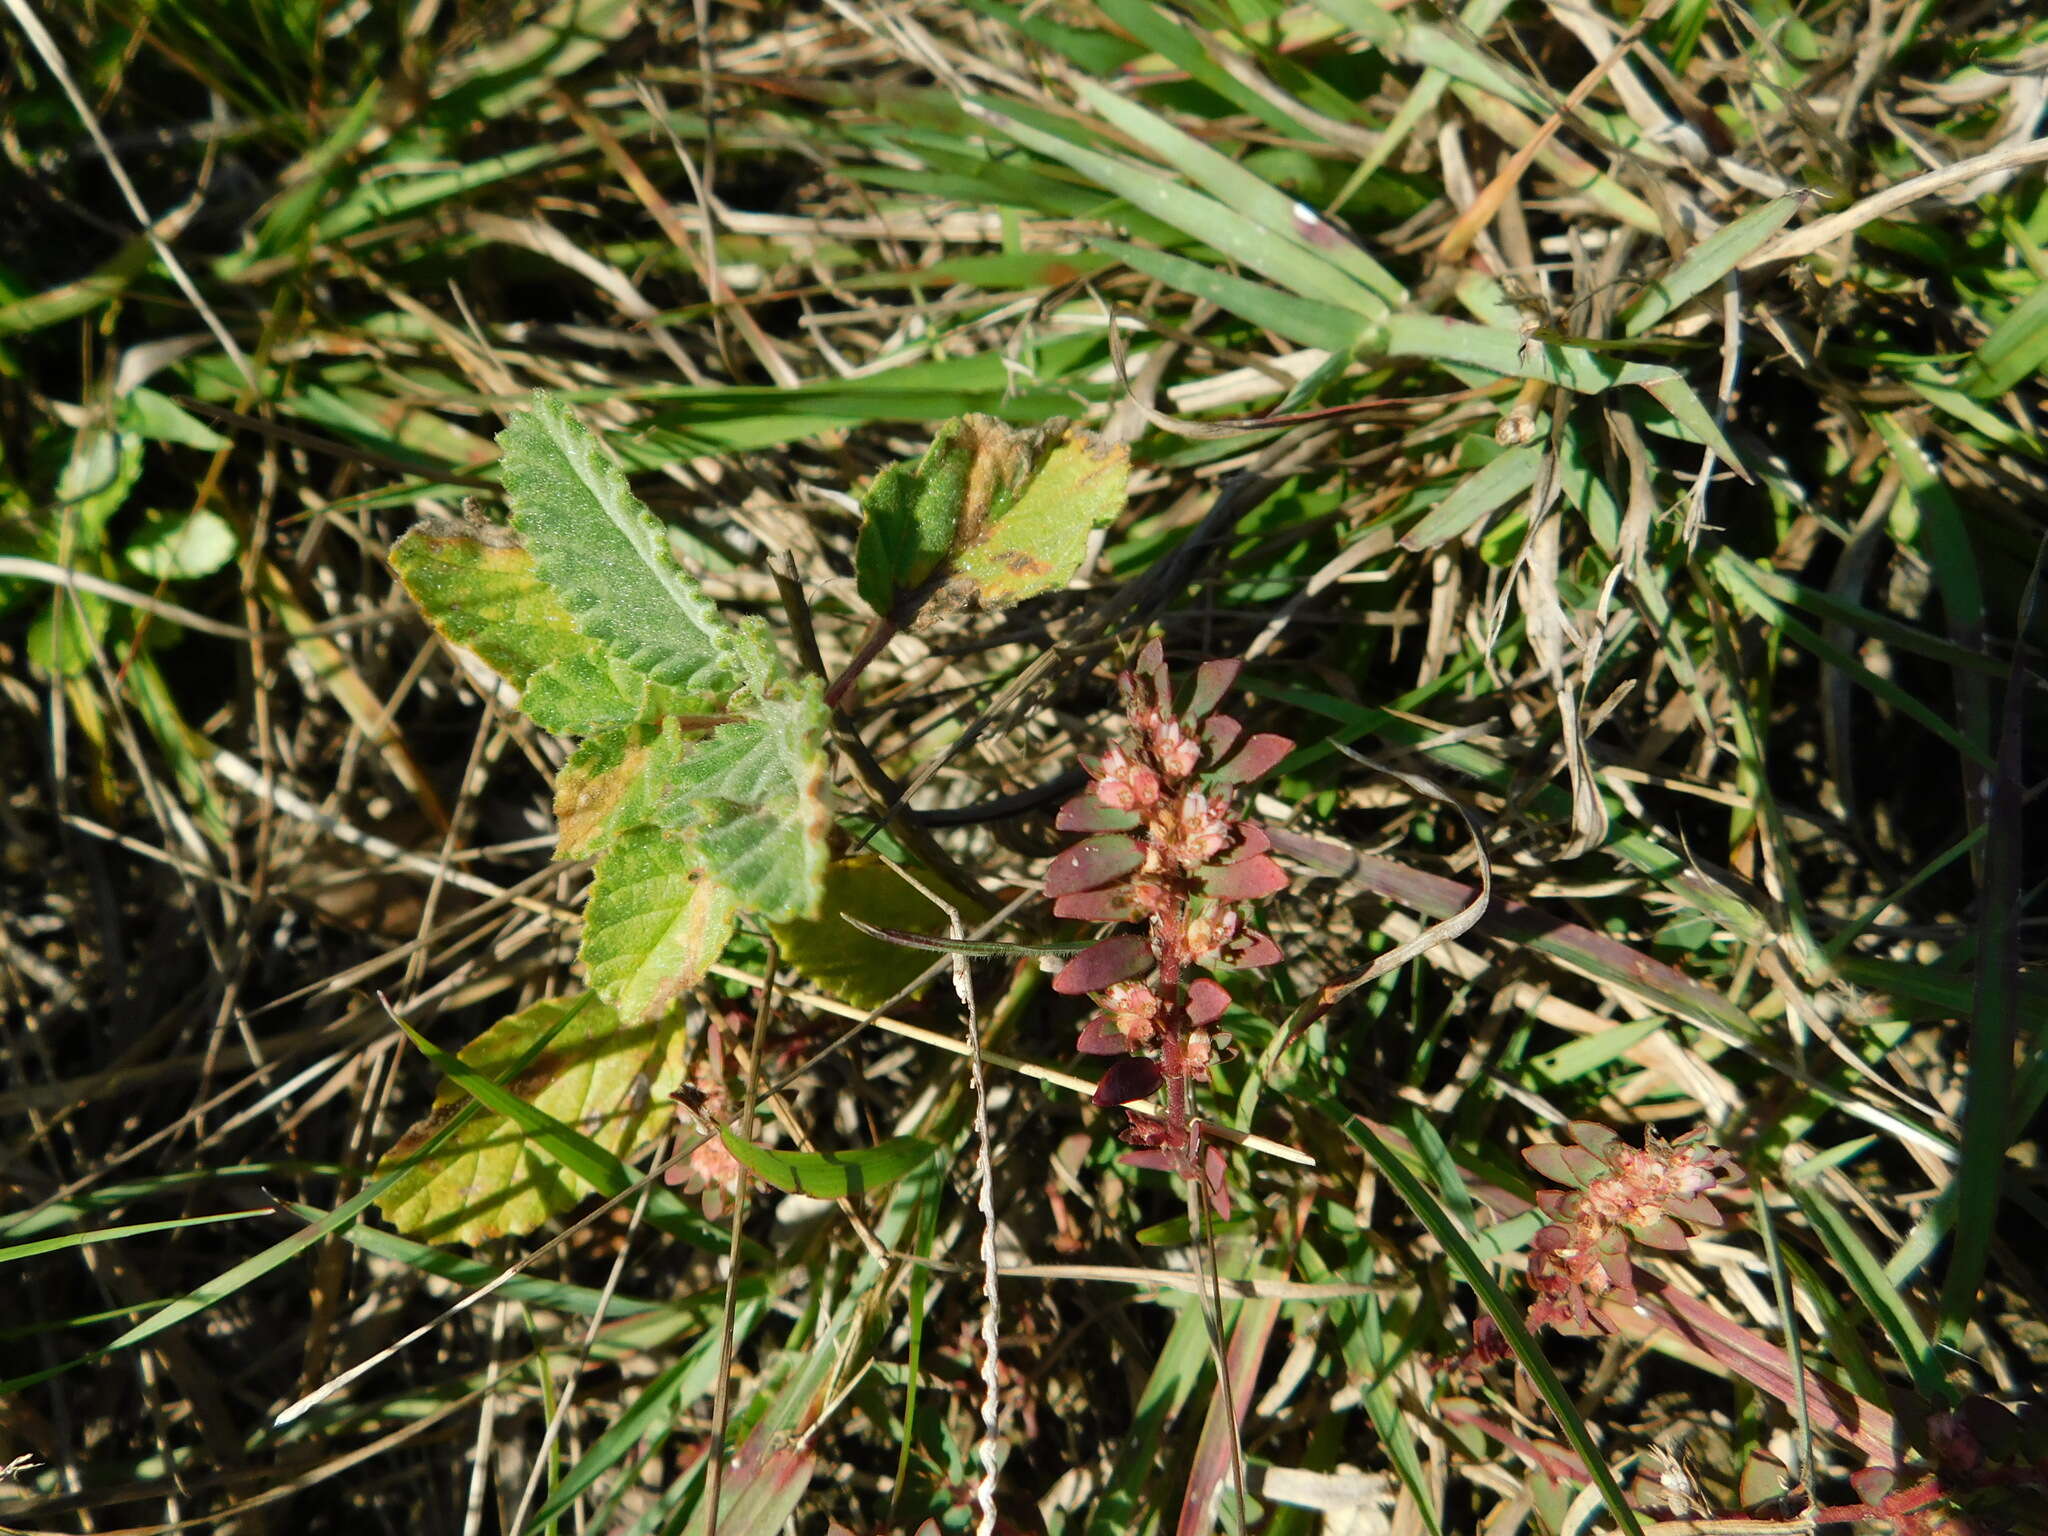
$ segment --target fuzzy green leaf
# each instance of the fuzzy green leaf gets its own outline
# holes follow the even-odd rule
[[[674,718],[593,737],[578,748],[557,778],[558,857],[582,857],[601,852],[635,827],[652,825],[679,834],[696,850],[704,868],[746,907],[777,920],[816,913],[822,891],[830,821],[824,741],[828,718],[814,680],[805,679],[771,684],[774,691],[753,701],[747,717],[726,719],[706,734],[688,720]]]
[[[817,914],[822,895],[831,820],[824,741],[829,719],[816,682],[806,679],[792,685],[785,695],[761,699],[752,717],[720,726],[681,763],[660,823],[689,835],[713,877],[730,888],[748,908],[774,921]]]
[[[588,428],[558,399],[537,393],[533,409],[514,419],[498,438],[503,452],[501,470],[517,528],[539,572],[583,634],[603,644],[616,660],[670,687],[707,690],[728,688],[733,681],[730,630],[673,556],[664,527],[631,492],[624,475]]]
[[[1128,452],[1056,419],[1037,428],[1017,429],[985,415],[971,414],[946,422],[921,460],[895,465],[878,476],[863,501],[864,524],[856,554],[859,591],[872,607],[899,625],[926,623],[962,609],[999,609],[1067,583],[1085,553],[1089,532],[1112,521],[1125,504],[1128,475]]]
[[[642,827],[624,834],[599,862],[586,911],[581,957],[593,988],[630,1025],[658,1018],[717,961],[732,933],[738,904],[732,892],[707,875],[699,858],[685,842],[656,828]]]
[[[523,693],[520,708],[542,728],[561,735],[588,736],[641,723],[657,723],[667,718],[694,719],[714,715],[718,707],[717,695],[680,690],[657,682],[601,651],[565,656],[534,673]]]
[[[432,1242],[480,1243],[501,1236],[525,1234],[582,1199],[594,1187],[548,1143],[587,1153],[586,1142],[611,1159],[620,1158],[658,1129],[670,1113],[664,1096],[681,1081],[684,1039],[677,1019],[628,1027],[602,1002],[587,996],[547,999],[494,1024],[458,1054],[469,1078],[500,1087],[432,1156],[401,1175],[377,1203],[394,1227]],[[380,1176],[411,1156],[470,1103],[473,1091],[454,1081],[443,1083],[430,1112],[397,1143],[379,1165]],[[514,1103],[538,1112],[529,1126],[505,1112]],[[528,1062],[535,1043],[552,1030],[553,1038]],[[545,1131],[573,1130],[575,1142]]]

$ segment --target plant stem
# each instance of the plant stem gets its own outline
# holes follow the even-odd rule
[[[870,626],[855,654],[825,691],[824,701],[829,708],[838,709],[845,694],[853,683],[898,631],[897,623],[887,618],[877,618]]]

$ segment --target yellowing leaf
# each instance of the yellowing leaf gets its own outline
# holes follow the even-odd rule
[[[565,656],[594,654],[595,645],[577,631],[569,615],[535,573],[532,557],[508,532],[483,523],[463,524],[437,519],[414,526],[391,550],[390,563],[421,610],[444,638],[467,647],[514,686],[524,688],[534,673]]]
[[[878,476],[863,501],[864,524],[856,550],[858,587],[864,599],[890,622],[928,624],[947,613],[970,608],[997,609],[1066,584],[1085,554],[1089,531],[1107,525],[1124,507],[1128,481],[1128,450],[1056,420],[1034,429],[1017,429],[986,415],[971,414],[946,422],[921,460],[896,464]]]
[[[492,1080],[502,1080],[548,1030],[561,1026],[539,1055],[504,1086],[516,1099],[573,1128],[612,1156],[623,1156],[658,1130],[670,1114],[666,1095],[681,1082],[684,1043],[680,1016],[628,1027],[600,1000],[586,996],[548,999],[498,1022],[459,1052],[459,1060]],[[431,1242],[481,1243],[497,1237],[522,1235],[581,1200],[593,1187],[549,1150],[544,1139],[503,1115],[482,1107],[429,1159],[400,1177],[379,1201],[379,1208],[397,1229]],[[444,1082],[429,1113],[394,1146],[379,1166],[380,1173],[405,1160],[470,1101],[462,1087]]]
[[[709,876],[688,844],[655,828],[638,828],[619,839],[598,864],[588,905],[581,956],[593,989],[630,1025],[663,1015],[714,964],[732,934],[738,903],[732,892]]]
[[[946,914],[876,856],[863,855],[833,863],[826,871],[819,916],[774,925],[783,960],[805,975],[820,991],[856,1007],[879,1007],[939,958],[936,954],[873,938],[845,921],[841,914],[850,914],[875,927],[924,934],[946,934]],[[969,902],[921,869],[917,877],[958,907],[970,922],[979,914]]]

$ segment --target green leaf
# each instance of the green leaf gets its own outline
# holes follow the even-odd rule
[[[664,526],[632,494],[622,473],[565,403],[538,393],[532,410],[516,418],[498,438],[503,452],[501,470],[517,528],[539,572],[583,634],[603,644],[616,660],[670,687],[701,689],[729,688],[733,680],[730,634],[719,615],[673,557]]]
[[[584,857],[601,852],[635,827],[655,825],[685,837],[710,875],[731,890],[743,906],[777,921],[815,914],[822,893],[830,818],[824,740],[829,718],[814,680],[776,682],[746,718],[726,719],[707,734],[693,728],[695,720],[673,718],[594,737],[578,748],[557,778],[558,858]]]
[[[897,872],[871,854],[834,862],[825,873],[820,915],[777,924],[774,929],[784,962],[802,972],[820,991],[862,1009],[881,1006],[932,965],[934,954],[878,939],[843,920],[841,914],[854,914],[873,926],[921,934],[942,934],[947,926],[945,914]],[[967,915],[977,915],[974,905],[921,868],[916,876]]]
[[[105,524],[124,503],[142,470],[142,441],[136,434],[95,423],[80,428],[56,486],[57,503],[51,510],[69,532],[72,556],[100,550]]]
[[[1957,382],[1965,394],[1982,399],[2000,395],[2039,371],[2048,360],[2048,283],[2042,283],[2003,317],[1961,370]]]
[[[93,666],[95,642],[103,642],[112,618],[113,607],[105,600],[87,592],[59,594],[32,622],[25,640],[25,651],[32,664],[43,672],[62,677],[80,676]]]
[[[1309,225],[1299,215],[1303,205],[1215,148],[1147,110],[1137,102],[1094,80],[1083,78],[1075,82],[1078,95],[1116,129],[1131,136],[1166,164],[1176,167],[1213,199],[1259,223],[1272,240],[1297,248],[1301,256],[1339,269],[1386,305],[1402,302],[1407,296],[1401,284],[1364,249],[1340,235],[1320,243],[1321,224]],[[1198,229],[1195,238],[1206,238]]]
[[[1090,531],[1108,524],[1124,506],[1128,480],[1128,450],[1074,429],[1060,418],[1033,429],[1017,429],[986,415],[970,414],[945,423],[920,461],[899,463],[879,475],[863,501],[864,523],[856,553],[859,591],[871,606],[897,624],[926,621],[967,608],[997,609],[1066,584],[1082,560]]]
[[[562,735],[590,735],[643,723],[656,723],[669,718],[692,720],[715,717],[718,707],[717,695],[675,689],[656,682],[607,653],[595,650],[561,657],[533,674],[521,698],[521,709],[542,728]]]
[[[664,1096],[681,1081],[684,1040],[679,1021],[626,1027],[611,1008],[589,994],[544,1000],[493,1025],[454,1057],[430,1050],[451,1071],[428,1114],[379,1163],[379,1175],[395,1169],[475,1100],[482,1106],[435,1153],[398,1177],[377,1203],[396,1229],[432,1241],[476,1242],[529,1232],[615,1177],[606,1167],[651,1135],[670,1112]],[[501,1083],[550,1031],[545,1046],[510,1082]],[[570,1165],[569,1156],[585,1164],[581,1172]]]
[[[235,557],[240,543],[233,526],[217,513],[203,507],[183,514],[165,514],[152,511],[142,530],[131,539],[124,551],[126,562],[142,573],[159,580],[192,579],[207,576],[223,568]]]
[[[1105,154],[1077,140],[1079,136],[1098,137],[1087,125],[1060,122],[1061,135],[1025,122],[1017,115],[1018,104],[981,100],[977,111],[1025,146],[1064,163],[1144,211],[1303,298],[1354,312],[1371,321],[1387,313],[1387,299],[1367,288],[1299,238],[1281,238],[1233,205],[1184,186],[1175,174],[1157,166]]]
[[[1520,497],[1534,485],[1543,467],[1546,449],[1532,444],[1510,447],[1460,483],[1441,501],[1399,540],[1404,548],[1421,551],[1456,537],[1482,518]]]
[[[120,402],[120,418],[122,426],[143,438],[213,451],[229,448],[230,440],[164,394],[144,386],[137,386]]]
[[[813,1153],[773,1151],[723,1128],[719,1136],[733,1156],[766,1183],[781,1190],[822,1199],[836,1199],[862,1195],[900,1179],[932,1156],[937,1149],[933,1143],[914,1137],[896,1137],[867,1149]]]
[[[1296,296],[1288,292],[1203,265],[1180,256],[1109,239],[1097,239],[1092,242],[1099,250],[1115,255],[1127,265],[1191,295],[1211,301],[1246,320],[1303,346],[1318,347],[1335,353],[1348,352],[1363,336],[1367,321],[1354,312]]]
[[[754,717],[721,726],[683,762],[672,787],[675,796],[662,823],[689,834],[712,875],[732,890],[747,908],[775,921],[816,914],[821,901],[831,822],[824,741],[829,721],[817,683],[807,678],[792,685],[786,697],[763,699]]]
[[[1691,298],[1718,282],[1782,228],[1805,199],[1796,192],[1764,203],[1733,220],[1695,245],[1667,272],[1647,284],[1621,311],[1624,335],[1638,337]]]
[[[586,911],[581,956],[593,989],[629,1025],[658,1018],[717,961],[732,933],[738,903],[732,892],[707,875],[696,853],[680,839],[655,828],[642,827],[623,835],[599,862]]]

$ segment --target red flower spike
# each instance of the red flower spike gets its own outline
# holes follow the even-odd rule
[[[1579,1335],[1614,1331],[1596,1305],[1605,1298],[1630,1306],[1636,1301],[1630,1244],[1676,1253],[1685,1251],[1690,1237],[1683,1222],[1696,1227],[1719,1226],[1721,1216],[1706,1196],[1724,1181],[1741,1175],[1728,1155],[1704,1142],[1704,1129],[1670,1143],[1648,1130],[1642,1148],[1631,1146],[1609,1127],[1577,1120],[1568,1127],[1573,1142],[1526,1148],[1522,1156],[1535,1171],[1567,1188],[1536,1191],[1537,1205],[1553,1219],[1531,1241],[1527,1275],[1539,1298],[1529,1311],[1529,1323]]]
[[[1065,803],[1057,814],[1055,825],[1059,830],[1074,832],[1128,831],[1137,828],[1142,820],[1136,812],[1119,810],[1109,807],[1090,795],[1083,795]]]
[[[1285,889],[1289,878],[1270,858],[1260,855],[1232,864],[1214,867],[1203,872],[1201,887],[1204,894],[1216,899],[1238,901],[1257,899]]]
[[[1146,1058],[1133,1056],[1120,1059],[1112,1064],[1099,1082],[1091,1099],[1098,1106],[1109,1107],[1147,1098],[1159,1087],[1165,1077],[1159,1062]]]
[[[1221,985],[1206,977],[1193,982],[1189,988],[1186,1014],[1188,1023],[1197,1027],[1208,1025],[1223,1015],[1231,1001],[1229,994]]]
[[[1100,992],[1117,982],[1131,980],[1146,974],[1153,969],[1155,959],[1144,935],[1131,933],[1113,936],[1083,951],[1068,962],[1051,983],[1056,992],[1072,995]]]
[[[1137,842],[1126,834],[1101,834],[1083,841],[1055,857],[1048,869],[1045,882],[1045,894],[1057,898],[1079,892],[1100,890],[1136,872],[1144,862],[1144,856]]]
[[[1294,744],[1290,739],[1269,733],[1261,733],[1253,736],[1215,772],[1211,781],[1220,786],[1248,784],[1263,777],[1279,765],[1293,750]]]
[[[1216,659],[1205,662],[1198,668],[1185,712],[1189,718],[1199,721],[1210,715],[1226,696],[1242,669],[1243,661],[1235,659]]]
[[[1094,921],[1144,921],[1146,932],[1103,939],[1067,963],[1053,985],[1061,994],[1091,994],[1100,1006],[1080,1030],[1078,1048],[1083,1055],[1115,1055],[1093,1094],[1097,1104],[1124,1103],[1172,1087],[1164,1117],[1136,1117],[1126,1139],[1139,1149],[1122,1160],[1201,1182],[1221,1211],[1229,1205],[1224,1154],[1205,1145],[1189,1110],[1196,1090],[1233,1050],[1229,1035],[1214,1028],[1233,1002],[1225,986],[1200,971],[1273,965],[1283,957],[1271,937],[1251,930],[1239,905],[1286,888],[1288,876],[1271,857],[1272,838],[1241,815],[1233,789],[1269,771],[1292,749],[1285,737],[1246,737],[1242,722],[1218,710],[1238,681],[1241,664],[1225,659],[1200,666],[1177,707],[1162,643],[1147,641],[1117,680],[1128,728],[1099,757],[1083,758],[1090,789],[1058,812],[1060,829],[1089,835],[1050,864],[1044,886],[1059,916]]]

